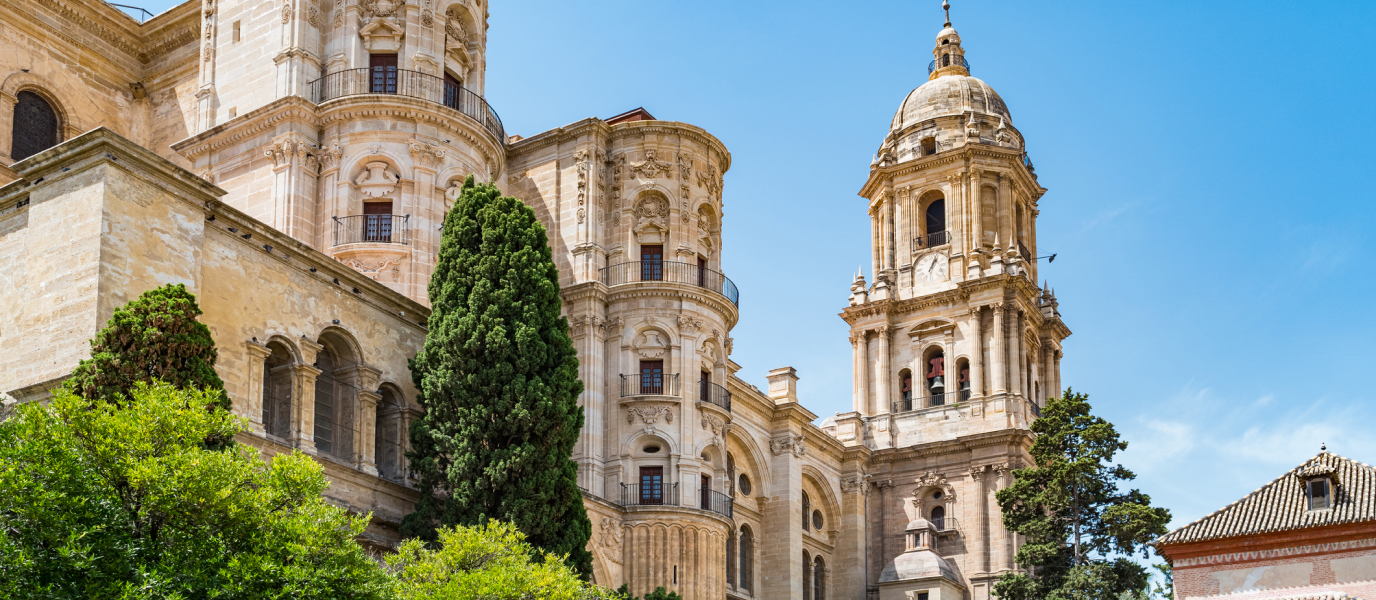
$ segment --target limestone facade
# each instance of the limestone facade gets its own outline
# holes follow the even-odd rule
[[[492,182],[532,206],[548,230],[583,381],[586,423],[574,454],[593,529],[594,581],[641,595],[661,585],[690,599],[987,598],[995,577],[1012,569],[1017,540],[1003,529],[994,496],[1028,455],[1030,420],[1059,388],[1060,342],[1069,335],[1050,291],[1036,286],[1036,219],[1043,194],[1007,108],[988,85],[969,76],[959,36],[949,26],[938,36],[930,80],[904,100],[861,191],[873,220],[872,283],[858,275],[842,318],[850,324],[855,368],[853,410],[822,421],[801,404],[792,367],[772,370],[765,391],[743,381],[730,357],[741,293],[723,270],[724,184],[732,156],[722,142],[701,128],[635,111],[607,119],[591,118],[525,138],[508,135],[483,97],[488,0],[196,0],[140,24],[100,2],[16,0],[0,6],[0,164],[0,357],[0,389],[22,400],[42,399],[88,353],[87,343],[116,307],[158,284],[181,281],[197,294],[221,352],[219,368],[237,412],[251,424],[243,440],[271,454],[297,449],[319,458],[332,482],[329,497],[352,510],[375,514],[368,541],[389,546],[417,494],[406,467],[404,431],[421,410],[406,362],[424,342],[428,283],[442,222],[464,177]],[[58,146],[18,156],[44,135]]]

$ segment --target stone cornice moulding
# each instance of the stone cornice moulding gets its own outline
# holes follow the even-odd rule
[[[320,123],[310,102],[298,96],[289,96],[274,101],[205,131],[172,144],[170,148],[191,160],[226,147],[256,138],[266,132],[275,133],[282,123],[298,123],[314,130],[320,129]]]
[[[644,287],[625,285],[620,285],[608,288],[607,305],[632,299],[647,298],[668,298],[678,301],[690,301],[707,306],[718,314],[726,317],[724,324],[727,330],[733,329],[739,320],[739,312],[735,305],[725,298],[714,293],[700,293],[695,291],[698,287],[692,284],[679,284],[663,281],[650,283]]]
[[[676,135],[700,143],[716,154],[714,164],[722,175],[729,170],[731,163],[731,154],[720,140],[702,128],[686,123],[674,121],[637,121],[608,125],[601,119],[590,117],[565,126],[552,129],[518,141],[512,144],[509,150],[513,156],[527,154],[538,148],[578,141],[584,135],[599,135],[605,147],[614,146],[621,140],[634,135],[643,135],[647,133]]]
[[[320,129],[339,122],[381,117],[406,119],[431,124],[468,142],[469,146],[481,152],[484,160],[493,165],[493,176],[503,174],[506,167],[506,152],[500,141],[474,119],[451,108],[424,100],[402,96],[390,95],[381,100],[376,95],[353,95],[326,101],[317,107]],[[461,114],[461,118],[454,118],[453,113]]]
[[[1040,290],[1022,275],[1001,274],[970,281],[960,282],[956,288],[920,297],[901,300],[880,300],[846,308],[838,315],[849,324],[853,326],[865,317],[882,316],[897,316],[939,306],[955,306],[961,303],[971,303],[974,295],[984,291],[1011,288],[1022,310],[1029,313],[1029,318],[1036,326],[1041,323],[1035,300],[1040,294]]]
[[[49,185],[103,164],[114,166],[141,178],[146,182],[193,206],[216,219],[206,226],[206,232],[234,227],[240,232],[221,234],[258,252],[266,252],[262,247],[265,242],[274,249],[268,254],[280,262],[301,272],[303,277],[317,280],[324,285],[391,315],[423,337],[430,310],[424,306],[295,239],[219,201],[227,192],[104,127],[100,127],[33,156],[15,165],[22,178],[0,188],[0,210],[29,195],[32,182],[43,178],[43,185]],[[337,278],[341,282],[337,287],[326,278]],[[351,294],[349,288],[357,288],[363,293]],[[309,273],[311,267],[317,268],[318,273]],[[250,240],[242,238],[243,234],[251,234]]]
[[[1033,198],[1034,202],[1047,192],[1027,171],[1020,158],[1023,154],[1021,150],[985,145],[966,145],[961,147],[929,156],[902,162],[890,166],[871,169],[867,180],[858,193],[862,197],[871,198],[884,183],[898,177],[928,170],[934,167],[963,161],[967,163],[974,163],[977,158],[990,158],[1000,161],[1011,161],[1015,165],[1011,172],[997,168],[993,165],[981,165],[980,170],[986,172],[999,172],[1019,180],[1025,189],[1036,190]]]

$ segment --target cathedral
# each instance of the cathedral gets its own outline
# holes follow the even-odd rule
[[[547,228],[560,274],[563,304],[580,361],[586,422],[573,456],[593,530],[594,582],[640,595],[662,586],[690,600],[987,600],[999,575],[1014,571],[1019,538],[1004,528],[994,496],[1029,459],[1030,423],[1060,388],[1061,343],[1070,333],[1049,290],[1039,289],[1036,225],[1041,188],[1009,109],[988,83],[972,77],[963,42],[948,18],[934,39],[927,80],[902,99],[859,192],[871,220],[870,281],[858,273],[846,299],[837,289],[853,352],[853,410],[821,419],[798,397],[794,368],[772,369],[764,390],[743,381],[731,356],[741,291],[723,270],[723,185],[733,159],[723,142],[704,129],[637,110],[524,136],[510,134],[484,96],[489,0],[190,0],[142,23],[98,0],[7,0],[0,10],[0,391],[21,402],[44,400],[89,352],[88,342],[118,307],[159,284],[183,283],[196,294],[219,349],[218,369],[236,412],[250,424],[241,440],[269,456],[297,451],[316,457],[330,481],[329,500],[373,519],[361,542],[382,549],[397,544],[399,523],[419,496],[405,456],[409,424],[422,412],[407,364],[426,337],[427,285],[440,241],[440,225],[466,176],[488,181],[531,206]]]

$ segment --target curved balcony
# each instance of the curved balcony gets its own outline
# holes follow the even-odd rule
[[[409,245],[409,215],[368,214],[341,217],[333,216],[331,247],[347,244],[360,243],[381,243]]]
[[[669,261],[633,261],[606,267],[600,270],[601,280],[608,287],[637,282],[659,281],[692,285],[708,289],[724,296],[734,305],[738,307],[739,292],[734,283],[723,274],[697,264]]]
[[[505,148],[506,138],[501,120],[483,97],[444,78],[415,71],[386,67],[366,67],[329,73],[310,83],[310,100],[317,104],[340,97],[364,94],[388,94],[417,98],[449,107],[462,113],[476,121],[498,139],[498,144]]]
[[[716,384],[704,379],[700,380],[699,401],[706,402],[730,412],[732,395],[725,387]]]
[[[680,396],[679,383],[679,374],[648,373],[644,374],[621,375],[620,398],[649,395],[660,396],[671,396],[676,397]]]
[[[972,71],[970,63],[962,56],[945,56],[940,67],[942,68],[952,66],[964,67],[967,71]],[[938,67],[937,61],[934,60],[929,63],[928,70],[929,75],[935,71]]]
[[[701,490],[696,506],[681,503],[679,484],[630,484],[622,483],[619,506],[663,506],[695,508],[716,513],[733,519],[734,500],[728,495],[708,489]]]

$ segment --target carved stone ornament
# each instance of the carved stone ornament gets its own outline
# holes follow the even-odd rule
[[[294,159],[301,159],[296,163],[304,166],[304,160],[310,147],[306,142],[292,140],[285,140],[268,144],[264,150],[264,155],[272,159],[276,168],[284,167],[290,165]]]
[[[380,198],[388,196],[395,190],[399,179],[397,174],[391,170],[388,163],[380,161],[374,161],[366,164],[363,171],[356,177],[354,182],[358,187],[363,196],[367,198]]]
[[[315,0],[306,0],[306,14],[307,22],[313,27],[320,27],[320,19],[319,10]]]
[[[281,23],[289,23],[292,17],[292,9],[291,0],[284,0],[281,10]]]
[[[623,317],[614,317],[603,322],[599,325],[604,335],[611,336],[620,335],[625,322]]]
[[[685,186],[690,179],[693,161],[684,153],[679,153],[677,160],[681,179]]]
[[[395,16],[405,4],[404,0],[361,0],[360,5],[363,10],[364,16],[372,18],[387,18]]]
[[[672,165],[667,162],[657,160],[655,150],[647,150],[645,160],[638,163],[632,163],[631,172],[640,174],[651,179],[655,178],[661,173],[672,176],[671,173]]]
[[[703,321],[694,318],[687,315],[679,315],[678,320],[678,324],[680,332],[686,334],[695,334],[703,328]]]
[[[778,438],[771,439],[770,444],[772,453],[777,456],[791,451],[795,457],[801,457],[806,454],[805,439],[803,435],[786,434]]]
[[[622,543],[623,535],[619,521],[610,517],[604,517],[600,525],[602,546],[609,548],[617,547]],[[619,563],[620,552],[612,552],[607,555]]]
[[[337,141],[332,143],[321,151],[320,156],[322,167],[326,169],[337,167],[342,156],[342,149]]]
[[[639,356],[646,359],[661,359],[665,357],[669,348],[669,343],[664,337],[663,333],[654,329],[650,329],[640,334],[636,339],[634,345],[634,349]]]
[[[344,10],[345,0],[335,0],[334,7],[334,12],[332,26],[337,28],[342,26],[344,22]]]
[[[391,280],[395,281],[399,278],[400,272],[399,266],[401,261],[399,258],[379,258],[374,260],[362,259],[349,259],[341,261],[346,265],[376,281],[385,272],[391,267]]]
[[[410,144],[410,153],[421,165],[428,168],[432,168],[445,158],[446,152],[444,148],[413,141]]]
[[[710,167],[706,173],[699,171],[697,175],[698,185],[707,189],[712,196],[716,197],[721,188],[718,175],[715,167]]]
[[[638,219],[647,221],[660,222],[667,216],[669,209],[669,204],[664,198],[654,195],[645,198],[638,202],[634,210],[634,213]]]
[[[710,429],[714,436],[719,436],[724,435],[726,429],[727,423],[716,416],[712,415],[704,414],[701,421],[701,425],[704,430]]]
[[[932,472],[928,472],[916,480],[917,486],[913,492],[913,503],[920,503],[927,489],[936,488],[941,489],[947,502],[954,500],[955,498],[954,488],[949,483],[944,475],[939,474]]]
[[[633,423],[636,417],[639,417],[645,425],[653,425],[657,423],[659,419],[662,415],[666,423],[672,423],[673,417],[671,410],[667,407],[663,406],[653,406],[649,407],[628,407],[627,423]]]
[[[843,493],[855,493],[868,494],[869,490],[868,481],[868,477],[864,475],[858,475],[853,477],[843,478],[840,483],[841,489]]]

